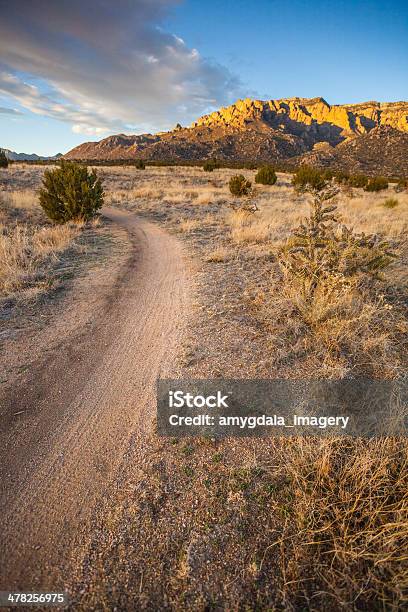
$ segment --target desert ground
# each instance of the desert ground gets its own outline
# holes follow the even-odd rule
[[[15,164],[0,172],[0,273],[1,537],[0,588],[67,588],[73,609],[207,610],[211,609],[364,610],[402,609],[408,603],[407,441],[397,437],[366,439],[337,438],[191,439],[180,440],[157,437],[155,421],[155,381],[158,377],[187,378],[368,378],[394,380],[407,372],[407,264],[408,192],[395,193],[392,187],[375,194],[343,187],[336,200],[341,221],[353,230],[383,237],[396,257],[380,278],[322,292],[306,305],[297,286],[288,282],[279,265],[279,252],[292,230],[308,213],[310,196],[294,192],[290,175],[280,173],[274,186],[256,185],[252,199],[259,209],[251,215],[236,206],[227,185],[236,170],[177,167],[98,167],[105,189],[105,208],[94,222],[54,226],[46,220],[37,202],[44,166]],[[239,170],[253,183],[255,171]]]

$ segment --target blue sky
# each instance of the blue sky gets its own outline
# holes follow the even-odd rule
[[[350,1],[260,0],[252,2],[237,0],[225,0],[221,2],[191,0],[173,10],[173,18],[168,20],[168,27],[181,33],[187,45],[197,47],[203,55],[213,56],[240,76],[248,89],[261,95],[276,98],[295,96],[306,97],[324,96],[330,103],[344,103],[369,100],[388,101],[408,99],[408,2]]]
[[[242,97],[278,98],[295,96],[306,97],[324,96],[332,104],[373,100],[384,101],[408,100],[408,2],[294,1],[263,1],[135,0],[57,0],[20,0],[16,3],[8,3],[0,22],[0,147],[46,155],[64,152],[86,140],[97,140],[115,132],[136,133],[170,128],[177,122],[187,125],[200,115]]]

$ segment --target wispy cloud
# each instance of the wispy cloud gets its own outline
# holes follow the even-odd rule
[[[24,114],[22,112],[18,110],[13,108],[3,107],[0,106],[0,114],[8,114],[14,116],[20,116]]]
[[[160,26],[165,16],[176,0],[60,0],[53,2],[46,0],[20,0],[9,4],[0,21],[0,91],[13,98],[32,112],[52,117],[72,124],[74,132],[96,135],[116,131],[164,129],[175,123],[189,121],[214,107],[228,103],[240,94],[240,81],[225,68],[202,57],[196,49],[188,48],[182,39],[163,30]]]
[[[40,88],[36,86],[26,82],[22,79],[4,70],[0,70],[0,93],[10,96],[34,114],[45,115],[72,124],[72,129],[77,133],[84,133],[92,135],[102,134],[109,130],[124,129],[125,125],[123,122],[107,117],[95,110],[88,110],[72,103],[67,100],[59,101],[59,93],[56,88],[51,94],[42,92]]]

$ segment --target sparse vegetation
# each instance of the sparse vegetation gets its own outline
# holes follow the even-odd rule
[[[383,190],[388,189],[388,180],[383,177],[377,177],[370,179],[365,187],[365,190],[369,192],[377,192]]]
[[[219,247],[211,251],[206,255],[205,260],[206,262],[211,263],[219,263],[228,261],[230,258],[230,251],[225,247]]]
[[[231,232],[231,238],[234,243],[263,243],[268,240],[270,233],[270,228],[268,222],[261,218],[256,218],[252,211],[245,208],[239,208],[234,210],[228,215],[226,220]]]
[[[388,198],[383,202],[383,206],[386,208],[392,209],[398,206],[399,202],[397,198]]]
[[[217,160],[215,159],[208,159],[203,165],[203,170],[207,172],[212,172],[216,169],[220,167],[220,166]]]
[[[285,597],[297,608],[296,602],[314,602],[313,610],[328,609],[329,605],[334,609],[373,610],[398,610],[404,599],[403,591],[407,574],[403,552],[408,545],[406,494],[408,483],[407,446],[404,441],[390,438],[369,440],[334,439],[323,441],[296,439],[286,445],[282,469],[291,483],[288,489],[290,509],[290,520],[286,521],[284,531],[275,544],[284,560],[283,572],[286,577]]]
[[[330,181],[334,178],[335,174],[333,170],[329,169],[326,169],[322,170],[322,172],[323,177],[328,181]]]
[[[101,524],[109,526],[109,535],[90,551],[85,582],[88,588],[79,598],[83,608],[94,609],[106,598],[106,607],[149,606],[159,610],[165,598],[174,609],[207,607],[276,609],[393,610],[403,609],[408,578],[404,553],[408,545],[407,500],[408,445],[405,439],[299,438],[213,441],[199,438],[183,444],[151,435],[142,471],[129,469],[129,481],[110,517],[101,516]],[[352,201],[327,181],[305,182],[295,199],[290,176],[280,174],[278,187],[257,192],[258,213],[253,214],[238,207],[241,202],[229,193],[229,182],[236,170],[223,170],[208,178],[200,168],[149,167],[140,175],[133,166],[103,169],[108,202],[161,222],[175,232],[202,265],[198,272],[197,317],[189,332],[184,375],[193,378],[227,377],[260,378],[358,378],[394,379],[407,370],[406,277],[403,258],[408,218],[408,193],[400,192],[398,211],[384,205],[384,195],[359,190]],[[19,201],[18,220],[35,199],[29,171],[12,164],[9,178],[25,186]],[[123,589],[112,594],[111,583],[129,588],[129,600],[123,600]],[[312,193],[313,201],[308,218],[299,224],[299,217],[306,217]],[[18,198],[8,192],[7,202]]]
[[[274,185],[277,180],[277,176],[275,171],[273,167],[267,165],[260,168],[255,176],[255,182],[259,184],[268,185]]]
[[[8,229],[4,228],[0,231],[0,295],[3,297],[17,292],[22,293],[32,289],[35,294],[50,285],[49,273],[50,266],[60,252],[64,251],[72,242],[79,230],[73,225],[65,225],[61,227],[46,227],[42,228],[16,225]]]
[[[364,234],[358,235],[344,225],[340,225],[335,213],[337,206],[329,203],[339,192],[336,188],[328,188],[315,194],[309,217],[303,220],[301,224],[293,230],[293,235],[287,242],[280,255],[280,262],[286,274],[286,282],[295,281],[296,288],[308,304],[318,290],[328,292],[333,295],[350,285],[351,279],[362,273],[376,275],[393,261],[395,255],[391,253],[387,242],[379,240],[378,235],[368,236]]]
[[[367,176],[363,175],[351,175],[347,180],[348,185],[351,187],[358,188],[365,188],[369,180]]]
[[[138,169],[143,170],[146,168],[146,164],[145,164],[144,160],[140,159],[137,159],[135,163],[135,167]]]
[[[201,225],[199,221],[194,219],[184,219],[186,220],[181,220],[178,227],[180,231],[185,233],[189,233],[194,231]]]
[[[236,197],[241,197],[250,195],[252,185],[250,181],[246,179],[243,175],[236,175],[232,176],[229,182],[229,189],[232,195]]]
[[[44,171],[43,187],[40,191],[40,204],[47,216],[56,223],[65,223],[74,219],[90,220],[102,206],[104,194],[102,184],[95,171],[88,172],[86,167],[70,162],[62,161],[60,167],[53,170]]]
[[[309,218],[304,220],[293,232],[279,254],[279,262],[282,269],[281,292],[286,301],[282,302],[276,299],[274,309],[280,303],[285,309],[288,320],[293,316],[293,325],[298,324],[297,340],[310,355],[320,352],[329,368],[338,376],[344,376],[349,368],[356,374],[374,377],[380,373],[381,377],[395,376],[401,363],[402,356],[397,339],[397,325],[403,325],[404,314],[401,303],[392,307],[384,300],[382,283],[387,282],[390,275],[387,269],[397,256],[390,248],[387,241],[378,234],[357,234],[340,223],[336,215],[337,207],[329,202],[336,195],[330,188],[315,195]],[[288,343],[291,331],[282,329],[283,336]],[[393,309],[393,323],[389,317],[390,309]],[[274,311],[274,319],[280,316]],[[277,325],[272,324],[274,331]]]

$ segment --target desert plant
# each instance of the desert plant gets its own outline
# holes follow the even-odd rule
[[[335,174],[335,182],[339,184],[346,184],[349,182],[350,176],[349,172],[345,171],[337,171]]]
[[[326,180],[331,181],[334,177],[334,171],[333,171],[330,169],[323,169],[325,170],[321,170],[321,172],[323,176]]]
[[[388,244],[375,235],[356,234],[345,226],[340,224],[335,212],[338,206],[329,203],[337,195],[338,189],[329,187],[315,193],[309,217],[305,219],[292,232],[292,236],[279,254],[279,262],[289,281],[293,280],[297,282],[303,298],[307,301],[312,299],[319,285],[326,284],[333,291],[338,291],[349,285],[351,280],[360,274],[379,276],[379,272],[390,264],[396,256],[389,249]]]
[[[9,161],[4,151],[0,149],[0,168],[6,168],[8,167]]]
[[[351,175],[348,179],[348,185],[355,188],[363,188],[367,185],[368,181],[369,180],[367,176],[363,175]]]
[[[144,170],[146,167],[144,160],[140,159],[137,159],[135,163],[135,167],[138,169]]]
[[[53,170],[45,170],[43,180],[43,188],[39,191],[40,204],[47,216],[57,223],[65,223],[74,219],[88,220],[95,216],[96,212],[102,207],[104,194],[102,184],[95,171],[88,172],[88,168],[69,161],[62,161],[60,167]]]
[[[383,190],[388,189],[388,182],[386,178],[382,177],[375,177],[371,179],[370,179],[364,189],[368,192],[377,192]]]
[[[213,159],[206,160],[203,166],[203,170],[207,172],[211,172],[220,167],[219,164],[215,158]]]
[[[252,186],[250,181],[246,179],[243,175],[234,175],[229,182],[229,188],[232,195],[236,197],[248,196],[251,192],[251,188]]]
[[[276,183],[277,179],[276,173],[273,167],[269,165],[265,165],[260,168],[257,173],[255,177],[255,182],[260,184],[269,185],[273,185]]]
[[[322,172],[317,169],[310,166],[304,165],[299,168],[293,176],[292,183],[296,191],[303,192],[312,190],[315,191],[319,191],[327,187],[328,181],[322,173]]]
[[[394,198],[388,198],[383,202],[383,206],[386,208],[391,209],[396,207],[399,203],[398,199]]]

